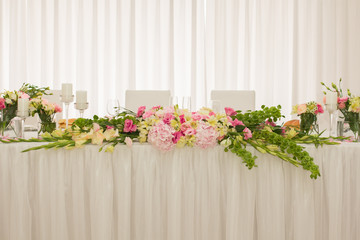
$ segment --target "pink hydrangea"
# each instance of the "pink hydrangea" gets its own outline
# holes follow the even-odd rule
[[[133,121],[130,119],[126,119],[124,123],[124,127],[123,131],[126,132],[135,132],[137,129],[137,127],[134,123],[133,125]]]
[[[244,134],[244,139],[246,140],[250,138],[252,138],[252,133],[250,129],[246,128],[243,130]]]
[[[140,106],[138,109],[137,113],[137,117],[141,117],[144,113],[146,108],[145,106]]]
[[[234,109],[229,107],[225,107],[225,111],[226,115],[231,116],[238,114],[237,113]]]
[[[166,124],[162,121],[160,121],[150,129],[148,136],[148,142],[150,143],[160,150],[165,151],[169,151],[173,149],[175,145],[173,141],[174,135],[173,135],[175,132],[173,128]]]
[[[6,107],[5,103],[5,99],[4,98],[0,98],[0,110],[7,108]]]
[[[215,128],[206,124],[205,122],[199,122],[198,126],[196,130],[196,136],[195,134],[196,139],[195,146],[205,149],[205,148],[214,147],[217,143],[217,139],[219,135]]]
[[[175,111],[173,106],[167,106],[169,107],[165,107],[163,110],[165,114],[168,113],[174,114]]]

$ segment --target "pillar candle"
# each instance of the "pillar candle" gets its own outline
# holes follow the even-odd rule
[[[70,83],[63,83],[62,86],[62,97],[68,97],[72,96],[72,84]]]
[[[28,111],[29,109],[29,99],[25,99],[19,98],[18,101],[18,111],[23,113]]]
[[[87,91],[76,91],[76,103],[87,103]]]
[[[326,104],[337,104],[337,100],[338,96],[337,97],[337,92],[333,92],[329,91],[326,95]]]

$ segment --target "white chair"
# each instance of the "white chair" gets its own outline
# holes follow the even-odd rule
[[[230,107],[234,109],[235,110],[247,111],[248,110],[255,110],[255,91],[251,90],[212,90],[210,99],[213,101],[219,101],[221,106],[222,111],[225,107]]]
[[[171,94],[170,90],[126,90],[125,97],[125,108],[130,110],[136,113],[139,107],[142,106],[146,106],[147,109],[160,105],[166,107],[164,106],[169,106],[169,103]]]

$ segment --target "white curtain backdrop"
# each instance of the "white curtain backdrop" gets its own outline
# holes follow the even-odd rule
[[[282,104],[284,114],[288,115],[293,104],[322,99],[320,80],[328,83],[344,77],[344,88],[350,87],[356,93],[360,94],[360,33],[357,26],[360,21],[360,0],[332,0],[326,1],[314,0],[163,0],[0,0],[0,89],[16,89],[24,82],[60,89],[61,83],[72,82],[75,89],[88,91],[90,108],[85,114],[106,114],[106,99],[117,97],[123,106],[125,89],[170,89],[175,96],[191,96],[193,109],[207,105],[211,89],[256,89],[256,106]]]

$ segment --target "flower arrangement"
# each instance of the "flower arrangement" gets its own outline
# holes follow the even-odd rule
[[[12,119],[16,116],[17,106],[18,99],[25,98],[29,99],[44,95],[49,88],[48,87],[42,88],[26,83],[25,82],[17,92],[17,90],[11,91],[6,91],[2,93],[0,93],[0,108],[1,112],[0,127],[0,135],[3,135],[4,131],[9,124]]]
[[[60,148],[70,149],[84,146],[86,144],[95,144],[101,146],[100,151],[112,152],[117,144],[123,143],[131,147],[134,138],[143,143],[148,142],[161,151],[169,151],[187,146],[192,147],[198,147],[204,149],[219,145],[223,146],[226,152],[230,151],[240,157],[249,169],[256,167],[255,161],[257,157],[246,147],[251,146],[259,152],[275,156],[296,166],[300,166],[311,172],[310,178],[317,178],[320,174],[318,166],[313,162],[313,158],[297,143],[312,143],[316,145],[329,144],[339,144],[317,136],[304,136],[293,129],[289,130],[275,124],[282,116],[280,111],[281,107],[268,107],[262,106],[261,110],[245,112],[236,111],[231,108],[225,108],[225,113],[216,113],[208,108],[203,108],[196,112],[191,112],[185,109],[180,109],[176,106],[163,108],[159,105],[148,110],[144,107],[139,108],[137,114],[129,112],[123,112],[112,118],[108,117],[102,118],[95,116],[91,119],[78,118],[72,126],[64,130],[58,130],[44,133],[40,139],[0,139],[3,143],[16,142],[47,142],[46,144],[24,150],[24,152],[41,149]]]
[[[360,128],[360,120],[359,116],[360,110],[360,97],[352,95],[349,89],[347,89],[347,96],[344,96],[343,89],[342,91],[341,85],[342,79],[340,78],[338,86],[334,83],[331,84],[331,88],[322,82],[320,83],[329,91],[336,92],[338,96],[337,107],[343,115],[344,121],[348,123],[351,131],[353,132],[356,140],[358,140]],[[325,96],[323,101],[326,101],[326,92],[324,92]]]
[[[54,118],[56,113],[62,112],[62,108],[56,104],[50,103],[49,104],[48,100],[40,96],[40,97],[35,98],[31,99],[29,106],[30,112],[30,113],[33,117],[37,113],[41,121],[40,125],[39,133],[52,132],[56,129],[56,122],[54,122]]]
[[[319,134],[319,131],[317,123],[317,115],[323,113],[324,111],[322,105],[313,101],[310,101],[310,102],[298,105],[293,106],[292,114],[296,114],[301,117],[300,118],[300,131],[306,134],[307,135],[313,132]]]
[[[141,143],[147,141],[159,149],[165,151],[170,151],[175,147],[194,146],[204,149],[215,146],[220,139],[224,138],[232,123],[229,120],[226,114],[217,114],[208,108],[203,108],[196,112],[190,112],[185,109],[179,109],[177,106],[164,108],[158,106],[146,111],[144,107],[140,107],[137,116],[141,118],[139,129],[140,132],[139,139]]]

